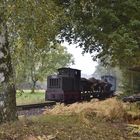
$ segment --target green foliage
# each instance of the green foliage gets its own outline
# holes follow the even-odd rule
[[[67,52],[66,48],[58,44],[49,44],[47,45],[43,48],[37,48],[31,41],[29,45],[30,46],[25,47],[21,46],[19,42],[18,42],[16,51],[15,52],[13,55],[13,60],[15,69],[16,81],[17,85],[19,83],[29,81],[27,82],[32,82],[33,86],[33,91],[35,87],[37,81],[41,81],[46,80],[47,76],[53,73],[55,73],[58,68],[66,66],[74,62],[73,61],[72,55]],[[20,50],[17,50],[18,49]]]
[[[63,41],[65,36],[65,39],[71,43],[74,42],[79,44],[79,46],[83,48],[84,52],[88,52],[92,53],[94,51],[98,52],[94,59],[100,58],[104,63],[108,58],[113,65],[135,65],[139,64],[140,48],[140,37],[140,25],[140,3],[138,0],[114,1],[103,0],[97,1],[73,0],[62,1],[54,0],[48,0],[46,1],[42,0],[38,1],[30,0],[26,1],[5,1],[0,3],[1,8],[0,13],[4,16],[3,20],[5,20],[8,26],[9,36],[10,43],[16,48],[15,42],[20,38],[21,42],[26,46],[30,41],[34,43],[37,47],[44,47],[48,42],[56,40],[57,36],[61,38],[60,40]]]
[[[121,70],[117,67],[112,67],[109,65],[102,65],[104,64],[98,61],[98,65],[97,65],[94,73],[92,74],[99,77],[100,77],[104,75],[112,75],[117,77],[118,78],[122,77],[121,76]]]
[[[71,63],[73,62],[72,55],[67,52],[66,48],[61,46],[57,44],[52,46],[51,47],[49,51],[47,51],[44,49],[40,51],[40,53],[36,57],[35,59],[33,55],[29,56],[30,57],[29,60],[31,57],[33,63],[29,63],[31,64],[30,68],[31,67],[33,73],[31,74],[34,74],[34,78],[40,80],[44,80],[45,77],[45,80],[48,75],[53,73],[56,72],[57,69],[61,67],[67,66]],[[36,59],[40,59],[39,61]],[[36,55],[36,53],[33,54]],[[32,75],[31,77],[33,77]]]
[[[124,94],[123,96],[125,96],[139,93],[140,91],[140,85],[139,87],[140,79],[140,73],[139,72],[131,71],[124,69],[122,69],[123,75],[123,82],[122,80],[123,84]]]
[[[56,39],[59,32],[61,30],[63,13],[64,12],[61,7],[56,5],[55,1],[49,0],[45,1],[45,0],[36,1],[32,0],[21,0],[17,1],[1,1],[0,4],[1,10],[0,8],[0,13],[2,16],[2,20],[7,26],[8,37],[12,55],[14,68],[15,68],[16,81],[25,81],[29,77],[32,81],[43,80],[49,74],[59,67],[67,65],[73,61],[71,55],[67,53],[66,49],[60,45],[56,44]]]
[[[40,50],[37,49],[44,49],[48,48],[49,51],[51,45],[47,45],[56,42],[57,35],[59,31],[61,28],[62,20],[60,20],[60,16],[61,18],[64,11],[53,2],[55,1],[49,0],[13,0],[1,0],[0,3],[0,35],[1,33],[3,28],[6,33],[5,38],[7,38],[3,41],[5,46],[2,46],[1,48],[5,55],[4,62],[0,61],[0,65],[5,64],[4,66],[9,68],[3,72],[6,73],[4,84],[3,83],[4,87],[2,93],[5,93],[6,97],[5,102],[5,108],[3,110],[4,113],[1,115],[2,121],[7,120],[7,121],[14,120],[16,115],[15,92],[14,86],[12,78],[13,71],[12,66],[13,65],[19,66],[18,73],[16,73],[16,70],[15,71],[16,74],[21,74],[21,79],[26,79],[25,72],[28,76],[28,73],[26,73],[28,69],[24,69],[26,65],[29,69],[29,65],[30,62],[30,66],[31,69],[35,69],[36,67],[34,62],[38,62],[37,67],[38,68],[41,62],[39,61],[41,60],[36,58],[40,58]],[[33,55],[33,57],[29,57],[29,53]],[[12,55],[13,60],[11,64],[11,57]],[[35,72],[32,72],[32,75],[36,75]],[[25,59],[26,56],[28,56],[26,60]],[[11,84],[10,86],[11,82],[12,80],[12,86]],[[35,52],[39,51],[39,53]],[[42,67],[41,69],[41,73],[42,71]],[[29,63],[24,63],[28,62],[29,61]],[[34,46],[34,48],[31,47]]]
[[[8,27],[10,42],[12,42],[14,46],[14,43],[15,41],[20,38],[21,39],[23,44],[26,45],[27,45],[29,41],[31,41],[35,43],[37,47],[43,47],[48,43],[51,41],[53,41],[57,34],[61,24],[60,19],[61,14],[62,16],[61,8],[57,7],[54,2],[50,0],[45,1],[43,0],[37,1],[31,0],[27,0],[23,1],[19,0],[20,1],[5,1],[5,11],[4,11],[7,16],[6,20]]]
[[[119,0],[115,1],[115,0],[111,1],[105,0],[96,1],[76,0],[72,0],[70,1],[61,1],[63,5],[66,12],[67,20],[66,25],[62,31],[61,36],[66,38],[65,39],[70,42],[75,42],[79,44],[79,46],[83,48],[84,52],[98,52],[94,59],[101,58],[99,59],[105,63],[108,59],[112,65],[128,66],[129,65],[138,65],[140,62],[140,25],[140,1],[136,0],[127,0],[123,1]]]

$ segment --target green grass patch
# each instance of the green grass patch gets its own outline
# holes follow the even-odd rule
[[[40,91],[42,90],[36,90],[35,93],[31,93],[31,91],[29,90],[26,90],[22,91],[17,91],[16,97],[16,101],[17,105],[28,104],[38,103],[46,101],[45,100],[45,91],[44,90]]]

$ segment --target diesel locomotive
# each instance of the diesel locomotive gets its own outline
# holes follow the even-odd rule
[[[116,84],[116,80],[115,77],[107,75],[106,76],[102,76],[100,80],[93,78],[93,77],[88,79],[84,78],[81,78],[81,70],[69,68],[62,68],[58,69],[58,74],[54,75],[51,75],[47,77],[47,88],[45,96],[45,100],[49,100],[58,102],[71,103],[84,100],[89,100],[92,98],[104,99],[112,96],[115,91]]]

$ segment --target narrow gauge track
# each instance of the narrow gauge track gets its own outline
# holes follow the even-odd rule
[[[52,106],[57,104],[56,103],[55,101],[45,101],[47,102],[33,104],[19,105],[17,106],[17,110],[18,116],[28,116],[39,115],[43,113],[46,108],[52,109],[50,108],[54,107]]]
[[[47,102],[33,104],[17,105],[17,110],[19,111],[23,110],[27,110],[35,108],[42,108],[47,106],[48,107],[55,105],[56,105],[56,102],[54,101],[45,101]]]

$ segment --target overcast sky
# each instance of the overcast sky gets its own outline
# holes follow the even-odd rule
[[[75,61],[75,65],[70,66],[71,68],[75,68],[81,70],[82,74],[86,74],[89,75],[93,74],[95,70],[95,66],[97,65],[97,62],[93,61],[90,54],[86,54],[82,55],[82,49],[80,48],[76,48],[75,45],[69,45],[69,44],[65,42],[63,45],[64,46],[66,46],[68,50],[68,52],[72,54],[73,56]]]

